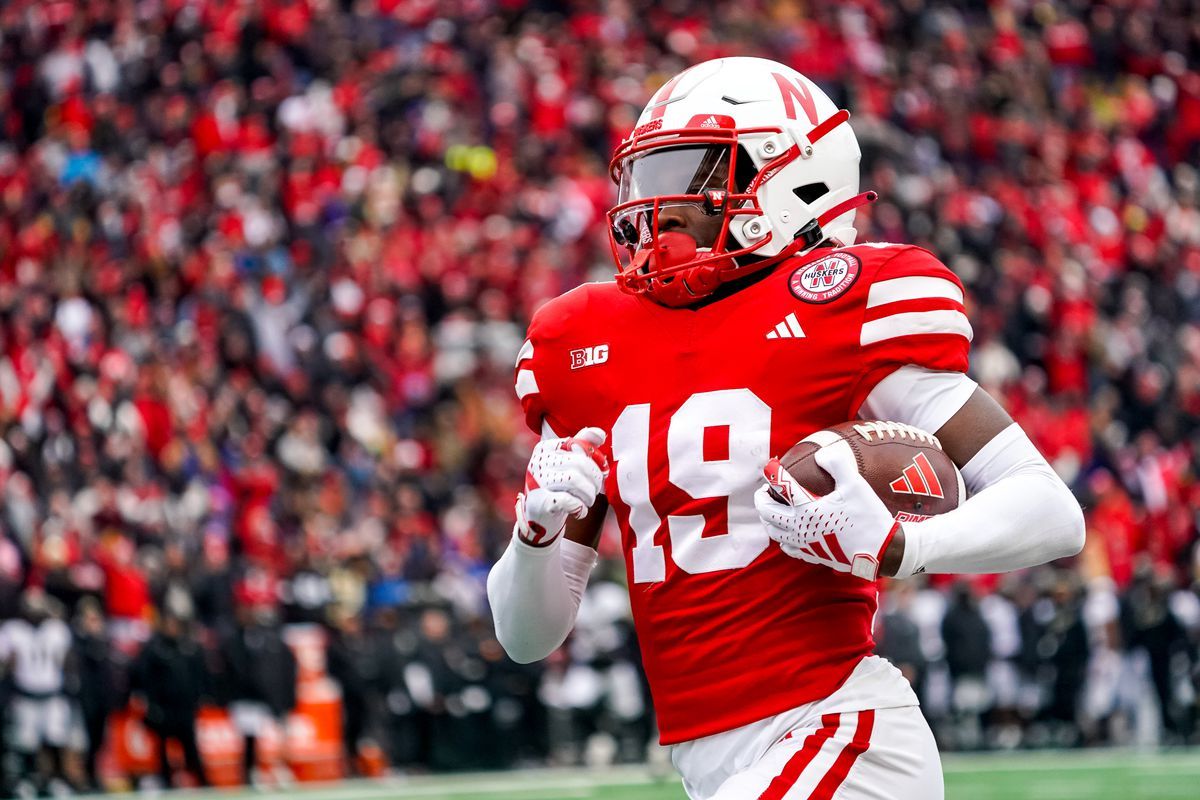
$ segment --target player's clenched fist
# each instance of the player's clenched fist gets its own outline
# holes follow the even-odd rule
[[[581,430],[573,437],[542,440],[534,449],[527,471],[524,491],[519,494],[516,502],[517,534],[525,543],[535,546],[545,546],[556,540],[565,528],[567,515],[582,519],[601,492],[608,469],[607,459],[599,449],[607,437],[600,428],[589,427]]]
[[[878,578],[880,564],[896,530],[899,526],[865,478],[859,473],[850,447],[840,444],[822,448],[814,456],[816,463],[834,479],[836,489],[827,495],[816,496],[804,489],[780,464],[778,459],[771,459],[763,471],[768,482],[755,493],[755,504],[769,537],[780,544],[783,551],[793,557],[871,580]],[[785,501],[780,502],[772,496],[772,492]]]

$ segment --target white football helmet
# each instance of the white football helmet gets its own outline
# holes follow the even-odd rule
[[[748,56],[705,61],[675,76],[654,94],[629,137],[618,147],[609,169],[619,188],[617,205],[609,212],[611,246],[618,267],[617,282],[627,292],[646,295],[666,306],[686,306],[733,279],[760,270],[833,238],[843,245],[853,244],[855,208],[875,198],[874,192],[858,193],[860,150],[845,110],[839,110],[818,86],[795,70],[773,61]],[[703,215],[712,241],[701,241],[662,225],[662,219],[685,211]]]

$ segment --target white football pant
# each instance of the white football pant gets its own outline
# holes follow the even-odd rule
[[[736,729],[674,746],[671,759],[684,779],[684,787],[692,800],[942,800],[944,796],[941,765],[934,737],[917,704],[917,698],[898,669],[884,659],[871,655],[860,662],[840,688],[828,697]]]
[[[694,800],[879,800],[942,800],[944,792],[940,760],[932,734],[918,706],[828,714],[813,726],[797,729],[770,749],[753,766],[726,779],[714,795],[704,798],[693,794]]]

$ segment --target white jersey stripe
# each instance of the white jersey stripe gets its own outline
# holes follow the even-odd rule
[[[534,353],[534,349],[531,340],[526,340],[520,349],[516,361],[518,366],[522,360],[532,359]]]
[[[945,310],[895,314],[865,323],[861,331],[860,342],[863,346],[899,337],[924,334],[946,334],[963,336],[970,342],[974,336],[968,319],[962,312]]]
[[[515,384],[516,393],[519,399],[523,399],[530,394],[538,393],[540,391],[536,380],[534,374],[531,370],[522,369],[517,372]]]
[[[961,289],[953,282],[945,278],[925,276],[907,276],[876,282],[870,288],[867,303],[867,309],[901,301],[929,299],[950,299],[962,305],[964,298]]]

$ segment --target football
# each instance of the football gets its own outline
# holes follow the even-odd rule
[[[856,458],[858,469],[893,515],[902,521],[920,520],[952,510],[965,499],[965,488],[961,474],[934,435],[910,425],[885,421],[853,421],[842,423],[809,435],[789,449],[780,459],[781,465],[801,486],[816,495],[825,495],[834,490],[834,480],[813,459],[821,448],[843,440],[849,445]],[[776,500],[783,500],[772,490]]]

